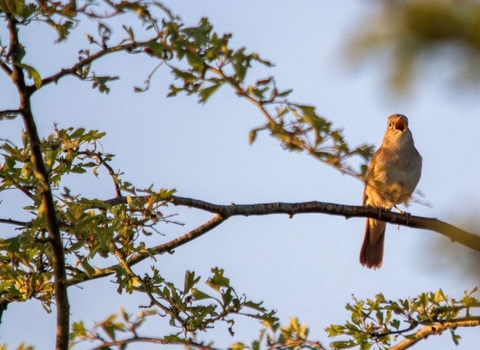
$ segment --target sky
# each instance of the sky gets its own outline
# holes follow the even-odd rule
[[[423,158],[422,178],[417,188],[429,205],[414,203],[405,210],[415,215],[437,218],[462,227],[464,214],[474,214],[480,206],[480,149],[477,138],[480,122],[477,91],[457,88],[449,79],[450,61],[434,59],[418,73],[409,93],[403,97],[393,94],[387,83],[388,62],[380,55],[353,66],[348,56],[348,41],[359,29],[364,20],[376,10],[375,2],[347,0],[341,7],[337,1],[245,1],[239,2],[178,0],[164,2],[188,24],[196,24],[202,16],[208,16],[217,31],[234,33],[232,44],[256,52],[276,65],[270,69],[260,66],[253,69],[249,78],[253,81],[273,75],[281,89],[293,89],[292,100],[316,106],[318,112],[342,128],[352,146],[366,142],[377,146],[381,143],[389,114],[402,113],[408,117],[416,146]],[[71,77],[45,88],[33,97],[34,113],[41,135],[46,136],[53,131],[53,125],[81,127],[106,131],[108,135],[102,142],[105,151],[116,155],[113,167],[124,171],[124,178],[139,187],[175,188],[179,196],[194,198],[218,204],[317,201],[356,205],[361,203],[363,184],[305,155],[286,151],[268,134],[261,134],[253,145],[248,144],[248,132],[264,122],[259,111],[224,86],[206,105],[198,104],[195,97],[165,98],[173,78],[162,68],[153,77],[150,90],[142,94],[133,94],[133,86],[140,86],[157,63],[147,57],[116,55],[94,66],[96,74],[118,74],[122,79],[111,84],[110,95],[101,94]],[[331,324],[343,324],[350,316],[343,306],[355,298],[372,298],[381,291],[387,299],[403,298],[442,288],[445,294],[458,298],[479,283],[462,269],[468,268],[468,249],[452,243],[445,246],[459,252],[455,269],[445,265],[446,252],[435,249],[445,239],[436,233],[387,225],[384,265],[377,272],[363,268],[357,261],[366,220],[359,218],[346,219],[319,214],[307,214],[289,218],[285,215],[233,218],[202,237],[180,248],[173,254],[136,266],[138,272],[154,264],[167,279],[180,282],[187,268],[207,279],[212,267],[222,267],[237,291],[275,310],[284,325],[290,317],[297,317],[310,327],[310,337],[326,345],[331,341],[323,330]],[[4,314],[0,331],[0,341],[13,350],[23,341],[40,349],[53,348],[55,314],[46,314],[37,301],[22,304],[11,304]],[[72,322],[82,320],[89,326],[122,308],[138,313],[138,306],[148,302],[140,296],[117,296],[114,285],[108,279],[73,287],[70,291]],[[49,51],[56,35],[40,25],[20,32],[26,42],[27,56],[44,77],[76,62],[77,50],[87,46],[84,35],[94,22],[81,24],[68,43],[59,44]],[[169,241],[210,219],[210,215],[193,209],[171,208],[185,226],[160,226],[162,234],[151,239],[156,244]],[[203,335],[222,348],[239,341],[248,343],[257,337],[261,326],[253,320],[238,320],[233,338],[221,327]],[[72,177],[65,184],[85,197],[105,199],[114,197],[114,189],[105,173],[99,179]],[[421,350],[454,348],[449,333],[420,342],[415,348]],[[2,109],[16,107],[16,97],[6,78],[0,75],[0,105]],[[479,329],[458,329],[462,339],[457,349],[472,349],[478,342]],[[21,120],[1,122],[0,138],[18,140]],[[17,214],[8,206],[2,204],[0,217],[13,217]],[[155,328],[145,328],[147,334],[162,334],[168,330],[164,324]],[[154,346],[133,345],[132,349],[150,349]],[[2,28],[0,34],[3,40],[6,31]],[[87,344],[79,349],[92,348]]]

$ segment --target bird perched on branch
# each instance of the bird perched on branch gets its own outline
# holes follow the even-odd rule
[[[381,147],[377,150],[369,164],[363,197],[363,205],[382,208],[389,210],[398,204],[408,202],[419,181],[421,175],[422,159],[414,144],[412,134],[408,126],[408,118],[401,114],[394,114],[388,118],[388,124]],[[364,239],[360,253],[360,262],[364,267],[376,269],[381,267],[383,260],[386,223],[372,218],[367,218]]]

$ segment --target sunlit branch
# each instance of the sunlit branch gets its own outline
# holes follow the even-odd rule
[[[425,327],[416,332],[415,334],[388,349],[393,350],[402,350],[410,348],[417,344],[420,341],[425,339],[431,335],[436,335],[441,333],[446,330],[450,329],[454,329],[458,327],[473,327],[480,326],[480,317],[471,317],[435,323],[431,325]]]

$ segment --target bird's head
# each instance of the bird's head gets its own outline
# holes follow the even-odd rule
[[[405,115],[399,114],[393,114],[395,115],[391,115],[388,119],[388,128],[392,130],[396,130],[401,132],[405,132],[408,128],[408,119]]]

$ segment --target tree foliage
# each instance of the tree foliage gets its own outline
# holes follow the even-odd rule
[[[31,98],[38,91],[69,76],[88,82],[101,93],[110,93],[110,83],[120,77],[95,74],[91,65],[115,53],[150,56],[156,65],[143,87],[134,87],[136,92],[145,92],[156,69],[168,69],[175,77],[168,96],[183,93],[197,96],[199,103],[205,103],[221,87],[228,86],[234,93],[256,106],[265,120],[263,125],[251,130],[250,141],[254,142],[258,132],[266,130],[286,149],[306,153],[344,173],[362,178],[373,149],[370,145],[350,146],[339,128],[317,113],[314,107],[288,100],[291,90],[280,89],[273,77],[249,80],[248,71],[255,64],[271,66],[270,62],[244,48],[233,48],[230,44],[231,34],[216,33],[208,18],[201,19],[197,26],[188,27],[160,2],[98,0],[82,2],[0,0],[0,17],[6,26],[9,38],[0,38],[0,66],[18,91],[19,107],[1,109],[2,122],[21,117],[24,127],[19,145],[5,139],[1,141],[0,191],[15,191],[22,195],[25,202],[17,202],[18,218],[0,219],[0,223],[15,227],[15,235],[0,240],[0,317],[10,303],[37,299],[49,313],[56,304],[57,326],[56,348],[62,350],[86,341],[94,343],[97,348],[124,348],[129,344],[137,342],[184,345],[190,348],[213,349],[213,344],[198,341],[197,334],[223,322],[233,335],[236,317],[244,316],[260,320],[264,327],[258,339],[249,344],[235,343],[231,349],[288,348],[325,348],[318,342],[309,340],[307,327],[293,318],[285,328],[281,326],[274,312],[240,293],[233,287],[221,268],[215,268],[203,287],[194,271],[185,271],[183,286],[167,281],[156,267],[142,275],[135,271],[135,265],[149,258],[153,261],[209,231],[234,215],[264,215],[282,213],[324,212],[338,215],[380,217],[407,225],[421,225],[414,218],[372,209],[317,203],[290,204],[280,203],[238,206],[220,206],[198,200],[176,197],[175,190],[154,187],[140,188],[125,180],[121,172],[112,170],[111,162],[114,155],[103,150],[100,143],[105,132],[80,128],[55,128],[48,137],[39,135]],[[352,339],[331,343],[332,348],[383,346],[391,345],[392,337],[402,336],[409,340],[420,338],[417,327],[451,329],[454,342],[459,340],[453,330],[465,322],[478,326],[478,318],[469,313],[480,305],[470,293],[459,301],[447,297],[440,291],[401,301],[388,301],[380,294],[375,300],[357,301],[346,308],[352,313],[352,320],[343,326],[332,326],[327,330],[330,336],[347,335]],[[141,293],[146,301],[141,313],[135,316],[122,309],[119,315],[112,315],[89,329],[80,321],[70,322],[69,287],[107,277],[113,278],[119,293]],[[57,42],[66,41],[82,20],[95,19],[98,32],[87,34],[85,46],[78,50],[79,60],[47,77],[37,70],[22,41],[22,28],[37,23],[51,27],[57,33]],[[157,226],[163,223],[176,223],[167,209],[172,205],[194,206],[215,214],[211,220],[173,240],[156,246],[147,245],[145,238],[158,231]],[[88,198],[78,194],[75,188],[65,186],[65,179],[74,174],[84,176],[86,182],[99,174],[99,168],[109,173],[116,196],[110,199]],[[152,317],[160,315],[168,319],[173,331],[154,338],[140,335],[139,328]],[[409,325],[402,329],[401,320]]]
[[[352,56],[357,60],[371,56],[381,51],[386,52],[391,62],[388,72],[392,86],[398,91],[406,92],[423,70],[428,69],[427,65],[435,59],[448,57],[448,55],[438,53],[447,52],[452,53],[451,72],[456,87],[460,83],[478,84],[480,73],[478,69],[480,41],[479,27],[480,23],[480,4],[474,0],[459,1],[453,0],[410,0],[408,1],[381,1],[376,11],[366,19],[366,23],[374,23],[374,25],[366,25],[365,30],[359,31],[352,41]]]

